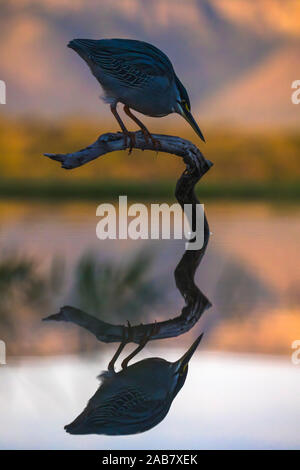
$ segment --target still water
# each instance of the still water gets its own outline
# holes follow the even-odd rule
[[[95,358],[61,357],[31,360],[27,359],[15,366],[9,365],[1,368],[0,403],[1,424],[0,429],[0,445],[2,449],[230,449],[277,449],[300,448],[299,430],[300,414],[300,370],[283,358],[206,352],[199,350],[191,363],[186,383],[174,401],[167,417],[156,427],[144,433],[128,436],[99,436],[93,435],[73,436],[66,433],[63,427],[77,416],[98,386],[97,376],[102,368],[106,367],[108,358],[99,357]],[[157,355],[173,361],[184,351],[162,349],[154,351]],[[150,344],[148,354],[152,352]],[[142,359],[147,354],[141,354]]]
[[[13,295],[0,303],[2,317],[0,338],[7,343],[7,365],[0,367],[0,448],[15,448],[147,448],[176,449],[187,448],[300,448],[299,432],[300,404],[300,366],[291,363],[292,342],[300,338],[300,266],[298,261],[300,245],[300,209],[294,206],[283,205],[277,206],[262,203],[206,204],[206,210],[212,234],[207,251],[196,274],[196,283],[213,305],[190,332],[175,339],[150,342],[136,360],[153,355],[170,360],[178,359],[195,338],[204,330],[204,338],[191,362],[186,383],[175,399],[166,418],[150,431],[132,436],[111,437],[90,435],[80,436],[68,435],[62,427],[77,416],[97,388],[96,376],[106,367],[116,347],[101,344],[77,327],[62,323],[42,323],[41,318],[58,311],[62,305],[69,304],[79,308],[78,283],[74,282],[74,271],[79,258],[89,252],[101,265],[117,265],[150,248],[154,258],[148,274],[155,288],[147,298],[147,308],[143,310],[141,305],[136,309],[143,314],[134,317],[129,308],[124,317],[117,314],[116,292],[103,290],[110,302],[103,307],[110,323],[143,322],[167,320],[179,315],[184,303],[174,283],[173,272],[184,251],[184,240],[143,240],[101,241],[96,238],[96,203],[51,204],[4,202],[0,204],[1,224],[0,230],[2,287],[7,280],[3,273],[11,272],[11,259],[25,257],[36,262],[39,275],[44,276],[55,257],[63,261],[65,274],[60,286],[55,287],[47,301],[30,303],[19,294],[18,286],[12,289]],[[98,315],[92,303],[87,313]],[[30,286],[42,285],[31,280]]]

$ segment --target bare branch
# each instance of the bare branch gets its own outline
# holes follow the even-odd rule
[[[134,132],[135,144],[132,148],[143,150],[148,150],[164,152],[182,157],[187,166],[187,170],[190,171],[197,167],[199,171],[209,168],[213,164],[205,159],[197,147],[190,142],[184,139],[178,137],[165,135],[155,134],[153,136],[159,143],[159,148],[155,148],[152,142],[145,139],[142,131]],[[116,133],[109,133],[101,135],[94,143],[85,148],[75,152],[64,154],[57,154],[45,153],[44,155],[49,158],[56,161],[60,162],[63,169],[73,169],[83,165],[110,152],[125,150],[129,147],[126,137],[120,132]]]
[[[176,285],[185,301],[185,305],[182,309],[181,314],[175,318],[157,323],[157,333],[152,336],[151,340],[178,336],[190,330],[200,318],[204,311],[210,307],[211,303],[199,289],[194,282],[194,276],[206,250],[210,234],[208,222],[205,216],[204,233],[204,246],[198,250],[186,250],[174,272]],[[160,144],[159,151],[169,153],[181,157],[186,165],[186,169],[177,182],[175,193],[176,197],[182,208],[186,204],[191,204],[193,208],[193,221],[195,224],[196,206],[199,202],[194,191],[195,186],[200,179],[211,167],[212,163],[203,156],[199,149],[190,142],[178,137],[163,135],[152,135]],[[69,306],[63,306],[60,312],[43,319],[48,320],[71,322],[86,329],[95,335],[97,339],[106,343],[122,341],[124,330],[126,328],[126,333],[129,338],[128,327],[121,325],[115,325],[107,323],[76,308]],[[91,145],[86,148],[76,152],[65,154],[44,154],[49,158],[61,162],[62,168],[71,169],[81,166],[107,153],[128,148],[122,133],[113,134],[109,133],[101,136]],[[147,333],[153,330],[153,323],[130,326],[130,341],[138,344]],[[157,151],[152,142],[145,141],[144,137],[142,132],[135,132],[135,144],[133,148]]]

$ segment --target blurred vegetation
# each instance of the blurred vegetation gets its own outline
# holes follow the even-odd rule
[[[47,274],[41,273],[37,262],[31,258],[25,257],[18,255],[10,255],[3,258],[0,262],[0,323],[1,333],[3,337],[13,339],[20,326],[20,317],[30,315],[37,315],[40,309],[49,307],[52,303],[53,295],[57,294],[61,288],[64,276],[63,264],[60,259],[54,258],[49,270]]]
[[[127,195],[129,200],[138,200],[151,202],[174,199],[175,181],[164,180],[153,182],[143,182],[120,180],[78,180],[74,181],[40,180],[0,180],[0,198],[21,200],[28,199],[38,199],[46,201],[84,201],[95,200],[99,202],[117,200],[118,195]],[[226,200],[266,200],[298,202],[300,198],[300,181],[256,182],[244,182],[240,181],[223,183],[224,182],[209,182],[207,178],[201,182],[196,191],[201,201],[209,199],[215,200],[219,199]]]
[[[262,306],[265,309],[279,302],[279,298],[274,288],[259,277],[242,262],[234,259],[227,261],[220,273],[220,276],[216,284],[214,297],[217,309],[221,314],[221,318],[227,321],[234,318],[240,322],[248,320],[251,315],[257,313]]]
[[[0,114],[0,170],[1,174],[0,197],[23,197],[65,198],[69,197],[86,198],[109,197],[126,190],[126,194],[139,198],[162,197],[172,196],[175,181],[184,167],[180,159],[173,156],[150,152],[134,151],[130,157],[124,152],[116,152],[73,171],[62,170],[58,164],[43,156],[44,152],[65,152],[79,149],[94,141],[106,129],[105,124],[97,124],[94,120],[70,118],[54,122],[29,118],[9,118]],[[153,131],[177,134],[194,142],[215,165],[210,172],[209,178],[201,187],[201,194],[206,197],[250,198],[248,197],[267,198],[276,196],[291,199],[300,197],[300,167],[299,163],[300,145],[300,133],[286,130],[258,132],[243,131],[236,129],[212,128],[204,129],[208,144],[204,146],[186,125],[171,128],[167,121],[154,121]]]
[[[115,263],[111,260],[99,260],[94,254],[90,253],[84,254],[79,260],[75,268],[71,299],[72,305],[92,314],[103,320],[114,323],[119,322],[124,323],[128,320],[135,322],[141,322],[147,315],[151,311],[163,300],[163,293],[164,291],[162,283],[149,279],[149,273],[153,260],[153,254],[149,251],[141,251],[129,260],[121,262]]]

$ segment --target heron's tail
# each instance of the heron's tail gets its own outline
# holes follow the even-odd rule
[[[88,411],[87,408],[74,420],[74,421],[69,424],[64,426],[65,431],[69,433],[70,434],[88,434],[90,430],[86,428],[86,423]]]
[[[68,43],[68,47],[74,50],[78,53],[85,53],[92,52],[94,48],[98,47],[98,40],[86,39],[73,39]]]

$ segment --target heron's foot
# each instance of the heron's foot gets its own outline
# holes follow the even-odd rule
[[[136,144],[135,133],[133,132],[127,131],[123,131],[124,138],[124,142],[126,147],[129,147],[129,153],[128,151],[129,156],[132,152],[133,147],[134,148]]]
[[[152,326],[150,330],[146,331],[144,335],[140,341],[138,346],[129,356],[124,359],[121,365],[122,369],[126,369],[130,360],[142,350],[146,345],[151,338],[157,334],[160,328],[159,327],[157,323],[155,322]]]
[[[141,340],[140,344],[142,344],[146,345],[149,340],[155,336],[159,332],[160,328],[156,321],[155,322],[151,327],[151,329],[147,332],[146,332],[144,336]]]
[[[126,326],[123,327],[124,334],[126,337],[126,342],[128,343],[133,341],[134,339],[134,330],[129,321],[127,319],[127,332],[126,330]]]
[[[151,142],[154,148],[157,152],[161,149],[161,144],[159,140],[154,138],[150,132],[145,128],[140,129],[142,130],[143,135],[146,142],[150,144]]]

